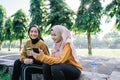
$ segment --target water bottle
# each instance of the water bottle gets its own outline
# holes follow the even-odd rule
[[[92,68],[92,80],[98,80],[97,75],[97,66],[96,62],[92,62],[91,64]]]

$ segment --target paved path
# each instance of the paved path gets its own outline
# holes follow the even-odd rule
[[[96,62],[97,64],[96,69],[97,67],[97,75],[96,75],[98,79],[96,80],[120,80],[120,58],[115,58],[101,57],[97,57],[89,56],[87,57],[80,57],[80,61],[84,69],[83,72],[83,74],[87,76],[87,78],[89,78],[93,77],[92,73],[91,73],[93,68],[92,68],[91,64],[92,62]],[[87,80],[91,80],[91,79],[84,79]],[[95,80],[93,78],[92,80]]]
[[[0,52],[0,64],[3,64],[4,66],[4,64],[9,66],[13,65],[14,61],[14,60],[18,59],[19,53],[17,52],[18,53],[13,52],[7,53]]]
[[[83,71],[81,76],[81,80],[116,80],[120,80],[120,58],[113,58],[103,57],[87,56],[79,56],[79,59],[83,67]],[[10,66],[13,65],[14,60],[16,60],[18,58],[19,54],[20,53],[4,53],[0,52],[0,64],[2,65],[6,65]],[[96,75],[97,79],[94,78],[94,79],[91,78],[93,77],[92,72],[91,74],[93,67],[92,69],[91,64],[92,62],[96,62],[97,64],[96,69],[97,67],[97,71]]]

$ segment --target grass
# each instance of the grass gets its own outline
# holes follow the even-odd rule
[[[1,75],[0,73],[0,80],[10,80],[10,75],[8,73],[4,73],[1,71],[0,70]]]
[[[11,52],[19,51],[19,48],[11,48],[11,49],[10,53]],[[0,51],[6,52],[9,50],[6,48],[2,48],[2,50]]]
[[[111,57],[120,58],[120,49],[92,49],[92,56],[98,56]],[[88,49],[76,49],[78,55],[83,56],[88,56]],[[20,52],[18,48],[11,48],[11,51],[7,51],[9,50],[7,48],[3,48],[1,52],[0,50],[0,54],[2,52],[6,53],[10,52],[10,53],[15,52]]]
[[[0,70],[0,80],[10,80],[10,74],[6,72],[6,70],[7,68],[3,66],[2,66]]]
[[[120,49],[92,49],[92,56],[98,56],[109,57],[120,58]],[[88,50],[86,49],[78,49],[76,50],[78,55],[83,56],[88,56]]]
[[[20,48],[11,48],[11,52],[10,50],[9,52],[7,48],[2,48],[2,51],[1,49],[0,53],[9,53],[20,52],[19,49]]]

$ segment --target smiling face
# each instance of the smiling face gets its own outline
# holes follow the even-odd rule
[[[36,27],[32,27],[30,30],[29,35],[31,39],[36,39],[38,36],[38,31]]]
[[[57,43],[61,41],[61,38],[55,34],[55,33],[52,29],[51,32],[51,37],[54,42]]]

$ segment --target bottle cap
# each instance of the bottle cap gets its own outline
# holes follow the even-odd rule
[[[96,62],[92,62],[91,65],[94,67],[97,65]]]

